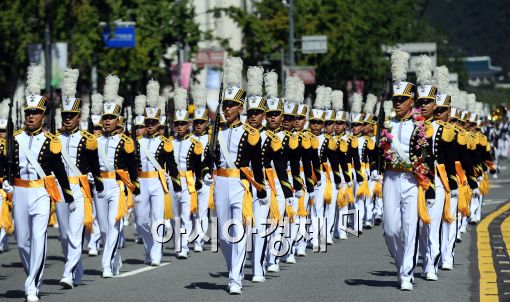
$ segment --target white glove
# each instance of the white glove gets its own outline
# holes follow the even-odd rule
[[[88,180],[90,183],[94,183],[94,178],[92,173],[90,172],[87,174]]]
[[[169,182],[171,178],[169,174],[167,173],[165,173],[165,178],[168,184],[168,182]]]
[[[5,193],[12,193],[13,191],[13,186],[10,185],[8,181],[9,180],[4,180],[2,185],[2,189],[3,189]]]
[[[77,206],[76,201],[74,201],[68,204],[69,212],[72,213],[76,210]]]
[[[207,173],[204,177],[203,180],[204,184],[208,186],[212,185],[214,180],[213,179],[211,175],[212,174]]]
[[[426,202],[427,207],[430,208],[435,204],[435,199],[427,199]]]
[[[457,199],[458,197],[458,189],[454,189],[456,190],[452,190],[450,193],[450,197],[453,199]]]
[[[353,182],[351,181],[347,183],[347,185],[349,188],[353,186]]]
[[[136,206],[139,206],[140,202],[141,204],[142,199],[141,194],[137,194],[139,195],[135,195],[134,198],[134,199]]]
[[[267,205],[269,202],[269,197],[264,197],[266,198],[258,198],[258,200],[261,206],[262,205]]]
[[[375,170],[371,172],[371,178],[373,181],[377,181],[378,182],[382,180],[381,174],[380,176],[376,170]]]
[[[479,176],[477,179],[479,184],[483,179],[483,176]]]
[[[183,192],[181,191],[177,192],[175,192],[175,199],[180,200],[183,195]]]
[[[321,186],[322,182],[321,180],[318,180],[315,185],[316,188],[319,188]]]
[[[287,206],[292,206],[294,202],[294,198],[292,197],[287,198],[285,199],[286,205]]]
[[[298,190],[300,191],[295,191],[294,195],[295,195],[296,198],[301,198],[303,195],[303,190]]]
[[[340,190],[342,185],[341,183],[337,183],[339,184],[335,184],[336,188],[336,190]]]
[[[474,198],[478,198],[480,196],[480,192],[479,188],[477,188],[473,190],[472,193],[472,197]]]

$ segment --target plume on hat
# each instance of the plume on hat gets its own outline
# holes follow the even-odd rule
[[[143,115],[146,104],[146,96],[142,94],[138,95],[137,95],[134,100],[134,110],[136,115]]]
[[[323,109],[327,108],[328,106],[327,107],[328,99],[327,101],[328,95],[328,87],[321,85],[316,88],[316,97],[314,105],[314,108]]]
[[[30,95],[38,95],[40,94],[45,78],[44,80],[45,75],[45,71],[42,65],[37,65],[33,64],[28,67],[27,76],[27,80],[25,93],[27,96]]]
[[[301,79],[296,77],[297,87],[295,100],[297,104],[302,104],[304,101],[305,87],[304,83]]]
[[[227,87],[241,87],[242,77],[243,66],[243,62],[241,58],[237,57],[227,57],[224,64],[224,82]]]
[[[410,57],[409,53],[406,52],[399,49],[397,49],[392,52],[391,57],[391,66],[392,78],[394,82],[398,82],[405,81],[407,77],[407,71],[409,66],[408,61]]]
[[[365,106],[364,107],[364,111],[365,113],[374,114],[374,112],[375,106],[377,102],[377,98],[376,96],[372,94],[368,94],[366,100]]]
[[[263,76],[264,70],[262,67],[256,66],[251,66],[248,68],[247,75],[247,95],[250,96],[262,96],[263,94]]]
[[[337,111],[343,110],[343,92],[340,90],[333,90],[332,93],[332,108]]]
[[[353,93],[352,97],[353,103],[352,101],[351,112],[354,113],[360,113],[362,108],[362,94],[360,93]]]
[[[8,118],[9,110],[9,104],[10,100],[9,98],[4,98],[0,104],[0,118],[2,119],[6,119]]]
[[[158,110],[159,108],[163,116],[166,111],[166,103],[168,99],[168,97],[165,93],[165,95],[159,96],[158,99]]]
[[[147,106],[150,107],[156,107],[158,103],[158,101],[160,90],[160,86],[158,82],[154,80],[149,80],[146,86],[146,98]]]
[[[286,78],[285,87],[285,100],[289,102],[297,102],[296,98],[299,83],[298,82],[298,78],[290,76]]]
[[[462,110],[466,110],[468,109],[467,100],[467,93],[464,91],[460,91],[458,95],[458,109]]]
[[[90,101],[90,99],[88,98],[86,98],[82,100],[82,104],[81,115],[84,117],[88,117],[90,113],[89,105]]]
[[[483,102],[476,102],[475,109],[476,114],[480,117],[483,117],[485,115],[484,106]]]
[[[112,102],[116,102],[118,98],[118,93],[120,81],[119,77],[116,75],[111,74],[106,77],[105,81],[104,92],[104,100],[107,101]]]
[[[390,117],[392,113],[393,109],[393,105],[392,101],[384,101],[383,106],[384,113],[386,117]]]
[[[469,93],[471,94],[467,94],[467,99],[466,97],[467,103],[467,110],[472,113],[476,113],[476,98],[475,94]]]
[[[278,97],[278,75],[275,71],[271,71],[264,74],[264,78],[265,90],[267,97],[273,99],[277,99]]]
[[[205,86],[197,83],[191,87],[191,94],[194,104],[197,108],[204,108],[206,107],[207,99],[207,92]]]
[[[432,63],[430,58],[426,55],[422,55],[417,59],[416,64],[416,68],[417,82],[421,85],[427,85],[431,84],[432,76]]]
[[[174,95],[174,104],[175,110],[186,110],[187,102],[187,90],[183,88],[179,87],[175,90]]]
[[[62,89],[62,97],[65,98],[74,98],[76,94],[76,89],[79,76],[79,70],[77,69],[65,68],[64,73],[61,91]]]
[[[447,67],[445,66],[438,66],[440,67],[436,67],[434,74],[433,85],[438,88],[439,92],[442,94],[447,94],[449,83],[449,72]]]
[[[62,123],[61,108],[56,108],[55,111],[55,121],[56,129],[60,129],[62,127]]]
[[[99,115],[101,115],[102,109],[103,100],[103,96],[101,94],[97,93],[96,93],[91,96],[92,104],[92,114]]]

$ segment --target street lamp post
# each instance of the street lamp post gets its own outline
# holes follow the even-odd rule
[[[288,65],[289,67],[293,67],[295,63],[294,44],[294,28],[293,7],[293,0],[288,0],[288,8],[289,28],[289,42],[288,40],[289,46],[288,44],[289,50],[289,54]]]

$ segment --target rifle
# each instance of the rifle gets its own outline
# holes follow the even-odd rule
[[[166,116],[164,127],[164,136],[168,138],[170,135],[169,127],[170,111],[168,99],[165,103],[165,118]]]
[[[17,129],[21,128],[21,124],[20,117],[21,115],[19,111],[18,103],[16,100],[16,125]]]
[[[51,87],[50,88],[50,93],[49,91],[50,97],[49,103],[50,105],[50,128],[50,132],[54,134],[56,134],[56,130],[55,111],[55,106],[53,100],[53,95]]]
[[[89,108],[88,123],[87,127],[88,132],[93,134],[94,128],[92,118],[92,99],[90,94],[89,99]]]
[[[134,102],[132,98],[132,93],[130,96],[130,97],[131,117],[130,115],[131,121],[131,132],[130,134],[132,139],[135,146],[134,150],[135,158],[138,162],[139,157],[138,153],[138,149],[136,146],[137,139],[136,135],[135,126],[135,115],[133,114],[134,110]],[[125,120],[125,124],[127,125],[128,121],[129,120]]]
[[[215,120],[213,125],[212,134],[210,141],[210,146],[209,150],[211,159],[210,164],[210,173],[214,172],[214,167],[216,159],[216,150],[218,141],[218,137],[220,125],[221,117],[220,111],[222,107],[223,97],[223,74],[220,86],[218,104],[216,112]]]
[[[385,118],[385,114],[383,105],[388,96],[389,90],[389,86],[391,82],[386,76],[383,82],[384,83],[383,92],[380,99],[380,103],[377,122],[376,143],[376,170],[381,174],[382,162],[382,149],[380,146],[380,142],[382,133],[382,129],[384,126]]]
[[[6,153],[8,158],[7,159],[7,177],[8,183],[12,185],[13,183],[13,179],[14,177],[12,168],[14,163],[14,124],[12,118],[12,113],[14,98],[14,94],[13,97],[9,102],[8,107],[9,105],[9,109],[7,125],[7,140]]]

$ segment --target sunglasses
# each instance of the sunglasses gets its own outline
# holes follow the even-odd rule
[[[434,115],[435,114],[437,115],[442,114],[448,111],[449,108],[448,107],[440,106],[441,107],[437,107],[434,111]]]
[[[26,116],[33,115],[43,114],[44,112],[44,111],[37,109],[27,109],[29,110],[25,110],[25,114]]]
[[[103,115],[102,119],[105,120],[113,120],[117,118],[115,115],[114,115],[106,114],[108,115]]]
[[[266,117],[268,118],[277,117],[281,115],[282,113],[278,111],[270,111],[266,113]]]
[[[336,125],[341,125],[339,126],[344,125],[347,123],[343,121],[338,121],[337,120]]]
[[[297,119],[296,120],[302,121],[306,119],[307,118],[303,116],[299,116],[295,118]]]
[[[363,124],[361,123],[351,123],[351,126],[354,127],[363,126]]]
[[[316,124],[314,125],[320,124],[324,124],[324,122],[319,120],[312,120],[311,119],[310,124]]]
[[[289,121],[287,122],[295,121],[296,117],[292,115],[284,115],[283,119],[285,120],[283,121]]]
[[[396,97],[392,97],[392,102],[395,104],[400,104],[405,102],[409,100],[410,98],[407,96],[394,96]]]
[[[332,121],[326,121],[325,124],[325,126],[330,126],[334,124],[334,122]]]
[[[175,127],[184,126],[188,124],[188,122],[182,121],[177,121],[179,122],[174,122],[174,125]]]
[[[67,113],[62,113],[62,119],[71,119],[75,118],[78,114],[79,113],[69,113],[65,112]]]
[[[222,109],[224,110],[228,108],[236,107],[240,105],[239,103],[231,101],[223,101],[222,104]]]
[[[154,126],[160,123],[159,122],[159,121],[154,119],[146,119],[145,122],[144,122],[146,126]]]
[[[193,123],[195,125],[201,125],[207,122],[205,121],[207,120],[194,120]]]
[[[432,99],[418,99],[416,102],[416,106],[418,107],[422,107],[430,104],[434,102],[434,100]]]
[[[264,113],[264,111],[256,109],[252,109],[248,111],[247,114],[248,117],[256,116],[260,115]]]

